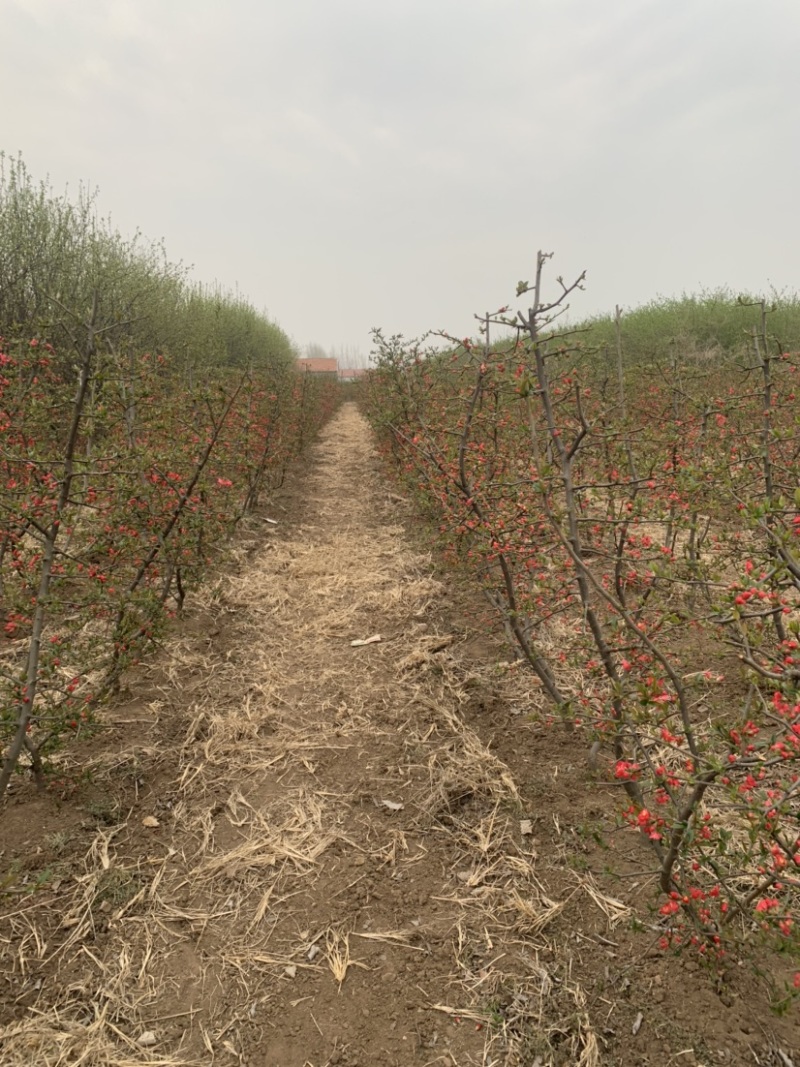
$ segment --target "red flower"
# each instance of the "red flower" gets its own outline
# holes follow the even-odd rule
[[[763,913],[780,906],[780,902],[775,898],[763,898],[757,902],[755,906],[755,910]]]

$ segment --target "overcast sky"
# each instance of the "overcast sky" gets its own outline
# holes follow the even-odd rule
[[[588,272],[586,292],[573,299],[573,317],[724,284],[736,289],[800,288],[800,0],[29,0],[0,0],[0,149],[21,155],[35,178],[49,176],[56,191],[86,183],[99,188],[100,205],[121,230],[164,239],[170,258],[192,264],[197,279],[238,288],[300,343],[369,350],[369,327],[415,335],[431,327],[473,333],[472,314],[512,300],[516,282],[531,275],[537,248],[555,252],[556,274]]]

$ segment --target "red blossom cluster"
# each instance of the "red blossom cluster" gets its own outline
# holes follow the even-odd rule
[[[606,352],[585,352],[567,336],[555,344],[543,328],[548,308],[532,309],[525,330],[495,345],[489,343],[490,315],[483,320],[485,344],[465,344],[454,336],[427,350],[376,334],[378,369],[369,382],[368,407],[384,452],[439,530],[444,555],[479,581],[554,708],[609,751],[609,778],[625,793],[622,820],[644,836],[660,864],[661,917],[672,920],[670,938],[718,949],[726,936],[757,919],[782,938],[794,937],[799,879],[781,877],[795,862],[800,801],[800,581],[800,444],[795,385],[800,358],[763,337],[753,349],[751,376],[743,385],[737,359],[699,364],[676,356],[673,368],[613,366]],[[692,934],[680,934],[677,919],[691,927]]]
[[[309,382],[289,368],[265,383],[249,372],[234,376],[210,368],[189,387],[166,355],[121,361],[115,349],[88,348],[78,368],[72,355],[61,358],[49,343],[36,338],[21,344],[0,343],[0,593],[7,651],[19,668],[0,678],[4,709],[0,715],[0,776],[6,779],[21,753],[26,753],[39,777],[44,773],[44,758],[68,731],[83,731],[99,701],[115,686],[125,667],[143,655],[221,550],[242,517],[257,505],[260,495],[281,483],[287,465],[338,402],[335,383]]]

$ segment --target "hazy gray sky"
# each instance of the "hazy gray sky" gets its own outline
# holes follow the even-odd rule
[[[57,192],[82,182],[99,187],[101,208],[122,230],[164,239],[171,258],[193,264],[197,278],[239,288],[256,306],[265,308],[297,342],[369,349],[370,326],[414,335],[432,327],[473,333],[472,314],[512,300],[516,282],[531,275],[537,248],[556,252],[556,270],[570,276],[588,268],[587,291],[572,302],[575,317],[706,287],[797,289],[800,229],[800,2],[794,0],[36,0],[1,0],[0,149],[21,154],[35,178],[49,175]]]

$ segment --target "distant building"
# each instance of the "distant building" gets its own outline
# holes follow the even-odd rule
[[[367,371],[365,368],[339,368],[338,373],[339,380],[343,382],[351,382],[360,379],[366,375]]]
[[[339,372],[337,359],[333,358],[302,358],[297,360],[298,368],[300,371],[313,374],[321,374],[337,376]]]

